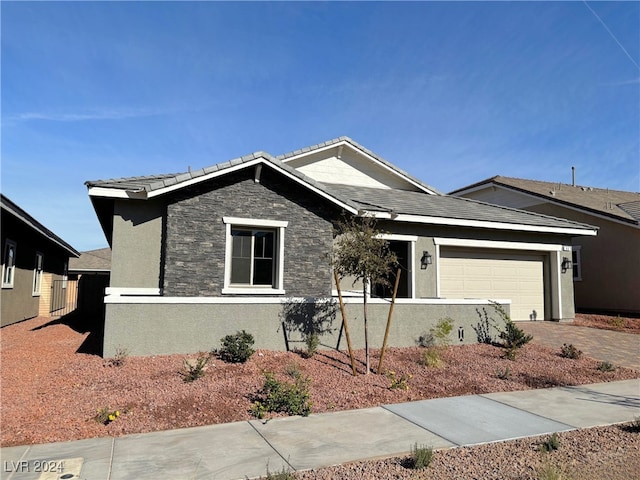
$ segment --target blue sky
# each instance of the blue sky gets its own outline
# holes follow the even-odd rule
[[[345,135],[444,192],[497,175],[571,183],[571,166],[576,166],[578,184],[640,192],[640,2],[471,2],[349,3],[79,2],[1,2],[1,76],[2,192],[80,251],[107,246],[84,187],[86,180],[187,171],[260,150],[276,155]]]

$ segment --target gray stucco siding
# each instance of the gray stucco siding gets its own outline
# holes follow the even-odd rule
[[[331,286],[331,271],[327,257],[332,245],[332,219],[339,215],[338,210],[327,201],[267,167],[262,169],[260,181],[255,181],[253,168],[248,168],[197,186],[186,188],[168,199],[165,235],[165,245],[164,296],[221,296],[224,285],[226,228],[222,217],[235,217],[289,222],[284,234],[284,256],[283,285],[287,295],[306,296],[329,295]]]

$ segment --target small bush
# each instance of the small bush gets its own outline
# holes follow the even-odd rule
[[[288,469],[284,465],[281,471],[274,473],[270,471],[267,464],[267,473],[266,480],[295,480],[295,475]]]
[[[540,446],[540,450],[544,452],[549,452],[554,451],[559,449],[560,443],[557,433],[554,434],[547,438]]]
[[[473,327],[474,331],[476,332],[477,338],[478,343],[490,344],[494,344],[494,339],[492,335],[491,336],[492,325],[486,309],[482,308],[482,314],[478,309],[476,311],[480,319],[477,325]],[[493,328],[495,328],[495,322],[493,322]]]
[[[254,343],[254,336],[244,330],[242,330],[233,335],[228,335],[222,338],[221,341],[222,347],[217,352],[218,357],[222,360],[229,363],[243,363],[247,361],[255,351],[252,347]]]
[[[117,419],[120,415],[120,410],[112,410],[107,407],[104,407],[97,410],[97,414],[94,416],[94,420],[99,423],[106,425]]]
[[[119,367],[123,366],[126,362],[129,355],[128,349],[122,347],[118,347],[113,358],[109,359],[107,363],[108,366]]]
[[[422,357],[420,362],[423,366],[435,368],[441,368],[444,364],[440,349],[437,347],[432,347],[425,349],[422,353]]]
[[[409,374],[401,374],[398,378],[395,371],[388,371],[386,374],[390,381],[389,389],[392,390],[399,389],[404,390],[408,390],[409,386],[408,382],[413,376]]]
[[[319,335],[316,333],[312,333],[305,336],[306,351],[305,356],[310,359],[317,351],[319,344]]]
[[[435,339],[437,344],[442,346],[446,346],[450,344],[450,340],[449,336],[453,328],[453,320],[449,318],[445,318],[439,320],[435,327],[430,330],[431,333]]]
[[[436,341],[434,336],[433,333],[428,333],[424,332],[426,333],[421,334],[416,341],[417,345],[424,348],[428,348],[432,347],[436,345]]]
[[[532,336],[527,334],[521,329],[511,320],[507,318],[505,321],[505,330],[500,333],[500,337],[503,341],[505,349],[520,348],[532,340]]]
[[[183,363],[185,372],[180,372],[180,374],[183,378],[183,382],[190,383],[204,376],[209,362],[212,355],[208,354],[201,353],[195,360],[189,358],[185,359]]]
[[[565,358],[574,359],[574,360],[578,359],[582,356],[582,352],[578,349],[572,344],[567,345],[566,343],[561,347],[561,351],[560,355]]]
[[[636,417],[633,421],[628,424],[623,426],[622,428],[626,431],[632,433],[640,433],[640,417]]]
[[[538,469],[537,476],[538,480],[571,480],[571,477],[562,466],[555,465],[547,461],[539,471]]]
[[[411,468],[416,469],[423,469],[427,468],[430,464],[432,460],[433,456],[433,448],[422,445],[418,446],[417,442],[411,449],[410,464]]]
[[[516,360],[518,349],[517,347],[510,347],[512,348],[507,348],[504,353],[503,358],[514,361]]]
[[[511,373],[509,368],[508,366],[503,370],[498,369],[495,374],[496,378],[503,380],[507,380],[511,377]]]
[[[616,368],[611,362],[607,361],[603,361],[598,364],[597,369],[602,372],[612,372],[616,370]]]
[[[280,381],[276,379],[274,374],[270,372],[266,372],[263,387],[257,396],[251,409],[251,413],[259,418],[263,418],[267,412],[280,412],[295,415],[308,416],[311,412],[311,406],[309,389],[310,379],[299,373],[295,375],[293,383]]]

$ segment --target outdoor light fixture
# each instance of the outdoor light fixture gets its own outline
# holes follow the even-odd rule
[[[569,270],[572,269],[572,261],[567,257],[563,257],[561,264],[562,273],[564,273]]]
[[[420,262],[421,260],[421,269],[426,269],[428,265],[432,264],[432,255],[427,251],[423,251],[423,252]]]

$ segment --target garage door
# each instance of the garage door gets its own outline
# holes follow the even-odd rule
[[[544,292],[543,257],[536,255],[518,255],[496,252],[473,252],[442,248],[440,254],[440,285],[441,297],[454,298],[511,299],[511,317],[514,321],[531,319],[534,314],[538,320],[544,319]]]

